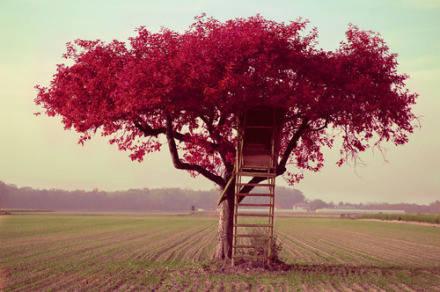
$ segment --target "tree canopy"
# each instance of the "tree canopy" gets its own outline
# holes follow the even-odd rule
[[[185,31],[180,33],[168,29],[152,32],[144,27],[137,28],[137,35],[124,42],[115,40],[111,42],[79,40],[67,44],[66,58],[68,64],[59,64],[49,87],[37,85],[38,95],[35,100],[49,116],[60,116],[66,129],[72,128],[81,134],[78,142],[82,143],[97,133],[109,137],[109,142],[118,146],[120,150],[129,151],[131,159],[141,161],[146,154],[159,150],[166,142],[175,167],[189,171],[194,175],[203,175],[223,188],[232,173],[237,139],[237,116],[248,108],[262,106],[283,108],[285,113],[282,120],[278,174],[283,174],[291,184],[301,179],[304,170],[318,171],[324,164],[323,147],[337,147],[341,153],[340,165],[370,147],[377,146],[386,141],[392,141],[395,145],[405,144],[418,121],[412,111],[417,95],[406,88],[405,81],[409,76],[397,72],[397,56],[391,52],[379,34],[350,25],[346,32],[346,38],[335,51],[328,51],[318,48],[317,29],[310,29],[307,21],[299,20],[287,23],[271,21],[259,16],[233,19],[223,22],[202,15]]]

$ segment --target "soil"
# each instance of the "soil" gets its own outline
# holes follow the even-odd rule
[[[7,274],[6,270],[5,270],[1,268],[0,269],[0,291],[3,291],[6,287]]]
[[[311,275],[312,274],[323,274],[333,276],[340,276],[344,277],[351,276],[362,276],[367,274],[388,276],[403,272],[407,272],[412,274],[419,273],[431,273],[440,276],[440,267],[430,267],[432,268],[422,267],[383,267],[362,265],[340,264],[288,264],[281,262],[275,263],[268,265],[245,262],[232,266],[230,262],[220,263],[215,261],[203,266],[203,272],[211,274],[232,274],[251,275],[264,273],[279,274],[284,274],[287,272],[292,272]]]

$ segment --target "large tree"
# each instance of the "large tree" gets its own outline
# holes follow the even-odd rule
[[[130,153],[131,160],[141,161],[146,154],[160,150],[162,145],[166,143],[175,168],[189,171],[192,176],[202,175],[223,190],[233,175],[237,138],[237,117],[250,107],[259,106],[283,108],[277,175],[283,175],[291,185],[301,180],[304,171],[319,171],[324,163],[322,147],[337,147],[341,155],[338,165],[357,157],[360,152],[388,141],[398,145],[406,143],[416,124],[416,118],[411,111],[417,96],[405,88],[406,75],[396,73],[397,61],[379,34],[349,26],[345,38],[336,51],[325,51],[317,47],[317,30],[308,28],[306,20],[282,23],[267,20],[260,16],[233,19],[224,23],[201,15],[183,34],[166,29],[153,33],[141,26],[127,44],[116,40],[111,42],[77,40],[68,44],[65,56],[69,64],[61,64],[48,87],[38,86],[37,104],[41,105],[48,116],[60,116],[66,129],[74,128],[80,135],[79,142],[83,143],[97,133],[109,137],[109,142]],[[221,205],[216,257],[222,259],[231,257],[233,205],[233,188],[228,187]],[[259,182],[262,178],[253,178],[252,182]]]

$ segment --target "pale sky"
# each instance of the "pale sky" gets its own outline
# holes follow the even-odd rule
[[[162,25],[181,32],[193,22],[193,17],[204,12],[221,20],[262,14],[266,18],[281,21],[291,21],[303,16],[318,28],[320,44],[324,49],[335,49],[343,37],[349,22],[381,33],[393,52],[399,53],[399,71],[410,74],[409,88],[421,94],[414,112],[421,116],[422,128],[412,135],[408,144],[400,147],[387,146],[386,163],[379,152],[368,151],[360,155],[366,166],[335,166],[338,150],[326,151],[326,165],[320,173],[306,173],[306,178],[296,186],[309,198],[320,198],[328,201],[371,202],[415,202],[426,203],[440,199],[440,118],[440,1],[435,0],[395,0],[329,1],[320,0],[256,1],[175,1],[55,0],[0,0],[0,180],[12,184],[44,188],[121,190],[131,188],[179,187],[197,189],[212,189],[214,185],[202,177],[193,179],[188,173],[173,169],[167,151],[147,156],[143,163],[132,162],[125,153],[108,144],[104,138],[96,137],[82,147],[76,143],[78,135],[64,130],[58,119],[32,116],[38,109],[33,103],[36,92],[32,87],[37,83],[47,85],[65,49],[65,43],[77,38],[110,40],[114,38],[124,40],[135,34],[134,29],[142,25],[156,32]],[[286,185],[281,177],[276,184]]]

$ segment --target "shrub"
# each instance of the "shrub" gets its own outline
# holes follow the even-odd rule
[[[269,239],[267,235],[267,231],[263,228],[256,228],[249,233],[257,237],[250,237],[249,244],[255,248],[247,250],[247,255],[256,256],[263,256],[267,254],[268,244]],[[276,235],[274,235],[272,240],[271,249],[270,262],[277,263],[281,262],[280,258],[280,254],[282,250],[282,244],[278,239]]]

